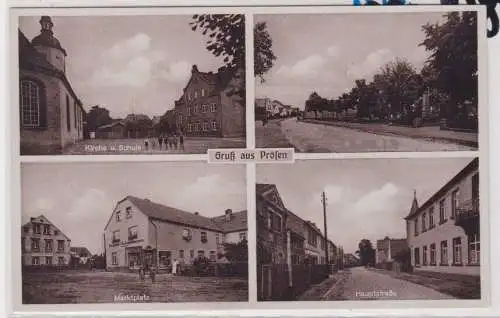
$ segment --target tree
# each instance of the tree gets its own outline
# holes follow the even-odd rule
[[[358,247],[358,251],[355,253],[359,255],[361,264],[363,266],[371,264],[371,265],[375,264],[375,251],[370,240],[366,239],[363,239],[359,242]]]
[[[385,96],[390,106],[389,114],[405,116],[403,114],[409,114],[410,106],[421,96],[423,89],[420,77],[413,65],[406,60],[398,58],[398,59],[388,63],[381,68],[376,85],[379,86]]]
[[[259,77],[262,83],[265,81],[264,74],[268,72],[273,66],[274,62],[277,58],[274,53],[272,49],[272,39],[269,33],[265,22],[258,22],[254,27],[254,76]]]
[[[328,107],[328,100],[320,96],[317,92],[312,92],[314,93],[311,93],[308,99],[305,103],[305,111],[317,111],[326,110]]]
[[[247,241],[243,240],[237,243],[225,243],[224,246],[225,256],[230,262],[235,263],[244,263],[248,262],[248,248]]]
[[[446,21],[443,23],[427,24],[422,27],[426,37],[420,45],[424,46],[431,54],[426,62],[426,72],[433,69],[437,71],[434,81],[435,87],[448,95],[450,99],[449,104],[445,113],[447,119],[451,121],[456,120],[456,116],[466,116],[466,114],[460,112],[460,106],[467,100],[471,101],[476,99],[477,93],[477,17],[475,12],[452,12],[445,15]]]
[[[95,131],[98,127],[112,123],[112,119],[109,114],[109,110],[103,107],[98,106],[100,105],[94,105],[87,114],[86,118],[87,122],[87,127],[89,131]]]
[[[208,35],[210,39],[206,42],[208,51],[218,57],[222,57],[226,67],[230,69],[244,68],[245,62],[245,29],[244,15],[238,14],[216,15],[205,14],[203,15],[193,15],[193,21],[189,23],[193,31],[200,29],[203,35]]]

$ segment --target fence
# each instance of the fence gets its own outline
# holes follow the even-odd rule
[[[226,277],[248,277],[248,263],[210,263],[205,266],[183,265],[180,271],[183,276],[203,276]]]
[[[292,280],[290,283],[289,267],[285,264],[270,264],[268,265],[259,265],[257,275],[258,301],[264,301],[269,300],[273,301],[286,300],[293,300],[313,285],[321,282],[328,277],[331,269],[328,265],[314,265],[308,264],[292,265]]]

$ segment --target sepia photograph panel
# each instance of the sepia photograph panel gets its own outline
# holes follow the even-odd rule
[[[248,265],[246,187],[246,171],[244,166],[209,166],[202,162],[180,163],[143,163],[23,163],[21,172],[22,188],[22,210],[21,247],[18,253],[14,252],[14,267],[22,266],[22,304],[153,303],[214,302],[248,302]]]
[[[19,70],[20,155],[144,154],[205,154],[208,148],[246,148],[245,61],[244,14],[202,14],[196,15],[75,16],[20,16],[18,28]]]
[[[478,106],[478,77],[486,74],[478,70],[478,56],[478,45],[485,45],[486,35],[478,31],[477,11],[454,11],[442,12],[384,12],[380,11],[364,12],[284,14],[258,14],[254,16],[255,66],[255,137],[257,147],[293,147],[297,152],[316,153],[403,151],[465,151],[478,149]]]
[[[256,174],[257,274],[257,301],[305,301],[426,300],[481,299],[479,180],[479,158],[413,158],[401,159],[302,160],[290,165],[258,165]]]

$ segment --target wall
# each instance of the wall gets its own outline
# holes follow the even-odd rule
[[[70,93],[63,82],[64,81],[59,81],[60,99],[59,103],[60,107],[60,120],[61,146],[64,147],[68,145],[72,144],[79,140],[83,138],[83,130],[75,124],[75,111],[81,113],[81,109],[75,102],[75,100]],[[66,100],[66,96],[68,96],[69,102],[69,113],[67,113]],[[67,122],[67,117],[69,116],[70,125],[70,129],[68,131]]]
[[[427,213],[427,231],[422,233],[422,225],[421,216],[423,212],[428,212],[430,210],[420,211],[419,215],[412,218],[409,222],[407,237],[408,244],[411,250],[412,263],[415,267],[415,260],[414,249],[418,246],[420,255],[420,265],[423,261],[423,246],[427,246],[428,253],[427,260],[428,264],[430,260],[430,244],[436,244],[436,260],[437,266],[422,266],[416,269],[454,273],[461,272],[475,272],[479,273],[479,266],[470,266],[478,269],[471,269],[467,268],[468,260],[468,239],[464,231],[461,227],[455,226],[454,219],[451,219],[451,193],[458,188],[460,189],[459,198],[459,204],[466,201],[470,200],[472,195],[472,177],[477,171],[477,169],[468,174],[453,187],[452,187],[443,195],[434,202],[434,219],[435,227],[429,230],[428,217]],[[457,237],[461,237],[461,250],[463,266],[453,266],[453,247],[452,240]],[[438,266],[441,262],[440,255],[440,243],[445,240],[447,241],[447,266]],[[445,200],[445,211],[446,221],[440,224],[439,215],[439,201],[444,198]],[[416,237],[414,234],[414,223],[417,219],[419,233]]]
[[[226,233],[225,236],[225,242],[228,243],[239,243],[240,241],[240,233],[244,233],[247,234],[247,233],[246,229],[245,231],[241,231]]]
[[[35,72],[20,70],[20,80],[27,79],[35,79],[44,84],[46,112],[46,128],[20,128],[20,138],[22,154],[39,154],[56,152],[61,150],[61,139],[60,130],[61,124],[60,119],[60,93],[59,89],[60,81],[58,78]],[[21,106],[19,101],[19,112]]]
[[[37,51],[45,55],[47,61],[59,70],[63,72],[65,72],[65,58],[66,58],[64,54],[61,50],[55,48],[44,46],[37,45],[35,47]]]
[[[271,253],[272,258],[271,262],[282,263],[286,262],[287,257],[286,250],[285,231],[282,233],[278,233],[272,230],[268,226],[268,213],[267,208],[270,204],[263,199],[259,196],[257,196],[256,206],[257,218],[257,241],[267,252]],[[264,251],[258,250],[258,253]],[[267,261],[262,264],[268,263]]]
[[[176,259],[187,264],[192,262],[198,255],[198,251],[203,250],[205,253],[205,257],[209,257],[209,252],[213,251],[217,252],[216,236],[216,232],[212,230],[201,229],[185,225],[181,225],[158,220],[152,221],[157,224],[158,232],[158,251],[170,251],[172,260]],[[156,236],[155,228],[152,224],[148,224],[149,241],[154,249],[155,248]],[[192,237],[191,240],[187,241],[183,238],[183,229],[190,229]],[[207,242],[203,243],[201,240],[201,232],[207,232]],[[180,250],[184,250],[184,258],[180,258]],[[222,242],[223,233],[219,233],[219,242]],[[190,251],[194,250],[194,258],[191,258]]]
[[[105,229],[105,246],[107,267],[111,268],[118,267],[126,267],[128,263],[126,257],[125,248],[139,246],[143,247],[150,245],[154,247],[152,243],[149,239],[148,233],[149,229],[148,222],[148,218],[141,212],[127,199],[117,204]],[[132,226],[137,226],[138,237],[132,241],[128,241],[128,229]],[[113,231],[120,230],[120,243],[116,244],[112,242]],[[112,253],[117,252],[118,264],[114,265],[112,262]],[[131,206],[131,218],[127,219],[126,216],[126,208]],[[121,222],[116,222],[116,214],[119,210],[121,213]]]

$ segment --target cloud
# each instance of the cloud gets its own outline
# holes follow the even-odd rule
[[[336,58],[340,56],[340,47],[336,46],[338,45],[334,45],[327,48],[327,52],[328,56],[332,58]]]
[[[285,66],[287,65],[282,66],[277,70],[276,74],[285,76],[286,77],[301,77],[314,76],[318,75],[324,65],[326,64],[327,60],[319,54],[315,54],[307,57],[297,62],[292,66]]]
[[[176,195],[176,199],[178,206],[189,211],[198,211],[202,214],[208,216],[222,215],[224,210],[233,207],[227,206],[228,200],[232,197],[245,195],[245,189],[244,182],[238,182],[224,178],[221,174],[212,174],[198,177],[195,182],[185,187]],[[209,207],[219,210],[206,211],[202,210]],[[209,206],[202,202],[210,202]],[[196,198],[194,199],[193,194]]]
[[[395,185],[391,183],[386,183],[380,188],[366,194],[357,200],[357,201],[352,208],[354,212],[363,213],[378,213],[390,210],[394,205],[395,200],[394,199],[399,193],[399,189]]]
[[[40,214],[46,213],[47,211],[51,211],[54,207],[54,202],[51,200],[47,198],[39,198],[35,203],[33,207],[34,210],[37,210],[33,213],[40,213],[36,215],[38,216]]]
[[[372,52],[368,54],[364,61],[360,63],[355,63],[349,66],[347,70],[347,76],[354,78],[364,78],[372,74],[379,69],[385,64],[393,60],[394,56],[393,52],[389,48],[384,48]]]
[[[103,86],[119,86],[144,87],[149,81],[151,77],[152,62],[143,57],[136,57],[130,61],[120,69],[114,69],[108,66],[103,66],[94,73],[92,81]]]
[[[115,44],[110,48],[102,53],[102,58],[109,61],[117,61],[128,60],[132,58],[142,54],[150,50],[151,38],[147,35],[143,33],[138,33],[132,37],[119,42]]]
[[[163,51],[151,50],[151,38],[147,35],[143,33],[138,33],[130,38],[120,41],[102,53],[98,66],[92,75],[91,80],[92,85],[108,86],[145,87],[151,78],[156,64],[166,59],[166,55]]]
[[[70,208],[67,212],[67,217],[73,221],[71,222],[78,223],[78,221],[86,220],[94,218],[101,219],[106,218],[112,213],[107,209],[110,201],[107,196],[105,192],[99,189],[94,188],[90,188],[81,194],[74,202]],[[104,222],[98,223],[97,222],[94,224],[101,224]]]
[[[166,70],[162,70],[159,72],[159,76],[171,82],[185,82],[189,78],[191,71],[191,64],[186,61],[179,61],[169,65]]]

